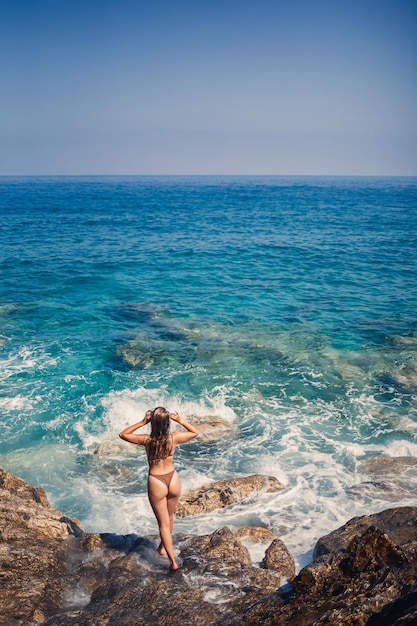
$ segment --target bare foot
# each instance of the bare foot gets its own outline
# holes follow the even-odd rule
[[[171,562],[170,569],[170,571],[175,571],[179,569],[179,568],[178,564],[174,561],[175,562]]]
[[[165,549],[162,543],[162,542],[158,545],[157,552],[161,555],[165,555],[166,553]]]

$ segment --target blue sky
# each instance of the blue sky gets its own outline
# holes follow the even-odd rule
[[[0,100],[0,174],[302,174],[417,175],[417,2],[413,0],[226,0],[221,1],[144,0],[1,0],[0,40],[2,96]]]

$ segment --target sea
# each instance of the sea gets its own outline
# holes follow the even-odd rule
[[[53,507],[79,520],[87,532],[157,534],[157,526],[146,496],[147,467],[143,449],[119,440],[118,431],[142,418],[146,410],[161,405],[191,421],[218,418],[225,427],[214,440],[196,439],[177,448],[176,463],[184,491],[214,481],[262,473],[279,479],[286,488],[278,493],[262,493],[223,510],[176,521],[174,532],[206,534],[224,526],[258,525],[269,529],[283,540],[300,568],[310,561],[316,540],[354,517],[396,506],[417,505],[417,469],[411,462],[417,455],[417,178],[401,177],[148,176],[106,177],[0,177],[0,407],[1,413],[0,466],[45,490]],[[390,467],[387,456],[410,459],[410,465]],[[96,454],[102,443],[111,454]]]

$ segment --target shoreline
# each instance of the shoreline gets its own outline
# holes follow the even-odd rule
[[[118,625],[147,624],[158,615],[159,623],[174,623],[175,616],[181,615],[184,622],[194,626],[236,626],[248,619],[251,624],[301,626],[318,623],[335,626],[347,624],[362,626],[387,622],[379,621],[390,615],[390,625],[404,617],[417,618],[417,507],[396,507],[376,514],[354,518],[317,542],[312,562],[295,575],[288,552],[278,538],[272,539],[262,566],[255,567],[242,540],[250,536],[265,539],[264,529],[246,529],[239,534],[226,527],[215,530],[209,535],[174,535],[182,569],[170,575],[166,560],[156,553],[157,536],[149,536],[85,533],[77,520],[51,508],[42,488],[31,486],[19,478],[0,469],[0,552],[3,595],[0,606],[5,623],[20,626],[34,625],[61,626],[103,626],[117,620]]]

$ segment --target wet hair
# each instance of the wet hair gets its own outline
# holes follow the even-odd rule
[[[147,444],[147,452],[149,461],[157,463],[160,460],[166,458],[172,454],[172,439],[170,436],[170,413],[163,407],[158,407],[151,411],[150,410],[151,415],[150,419],[151,427],[150,439]]]

